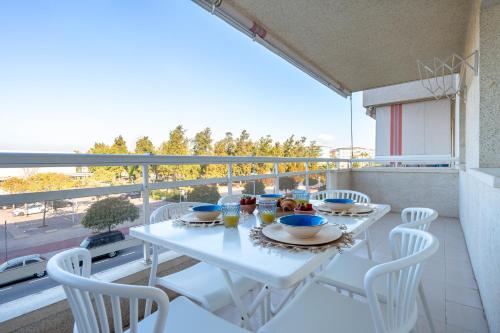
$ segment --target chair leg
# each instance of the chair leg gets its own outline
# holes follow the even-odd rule
[[[425,294],[422,283],[420,282],[418,289],[421,301],[425,314],[425,315],[427,318],[430,330],[431,333],[435,333],[435,329],[433,323],[429,307],[426,299]]]
[[[365,239],[366,247],[367,251],[368,259],[372,260],[371,242],[371,238],[369,230],[370,229],[366,229],[365,232]]]

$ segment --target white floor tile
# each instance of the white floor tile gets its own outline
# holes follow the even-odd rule
[[[482,310],[476,308],[463,305],[451,302],[446,302],[446,324],[452,325],[477,332],[488,332],[488,328],[484,314]]]

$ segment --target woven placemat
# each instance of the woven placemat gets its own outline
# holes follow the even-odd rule
[[[315,253],[324,251],[332,247],[336,247],[339,252],[342,252],[342,249],[351,247],[354,242],[353,238],[352,233],[345,231],[348,228],[344,225],[334,224],[337,226],[343,231],[341,237],[335,241],[319,245],[297,245],[279,242],[275,240],[269,238],[265,236],[262,232],[263,226],[256,226],[251,229],[249,236],[255,245],[258,245],[267,248],[278,248],[290,250],[291,252],[308,251]]]
[[[335,216],[354,217],[366,217],[370,216],[375,213],[376,213],[377,209],[375,209],[377,208],[372,206],[373,211],[372,211],[368,213],[352,213],[348,211],[340,211],[342,212],[337,211],[333,211],[327,212],[329,211],[317,209],[317,212],[321,215]]]

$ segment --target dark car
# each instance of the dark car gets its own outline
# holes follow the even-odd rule
[[[137,199],[141,198],[141,192],[132,192],[128,193],[125,193],[120,196],[123,198],[133,199]]]
[[[124,240],[125,238],[124,234],[118,230],[106,232],[93,235],[86,237],[79,246],[89,250],[106,245]],[[111,258],[116,256],[118,251],[112,251],[106,255]]]

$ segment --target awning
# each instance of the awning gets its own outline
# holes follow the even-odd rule
[[[469,0],[376,0],[315,0],[301,1],[279,0],[266,1],[262,0],[193,0],[257,41],[343,96],[347,96],[352,92],[390,85],[419,79],[417,60],[430,61],[435,57],[445,59],[455,53],[462,55],[464,50],[468,16],[471,6]]]

